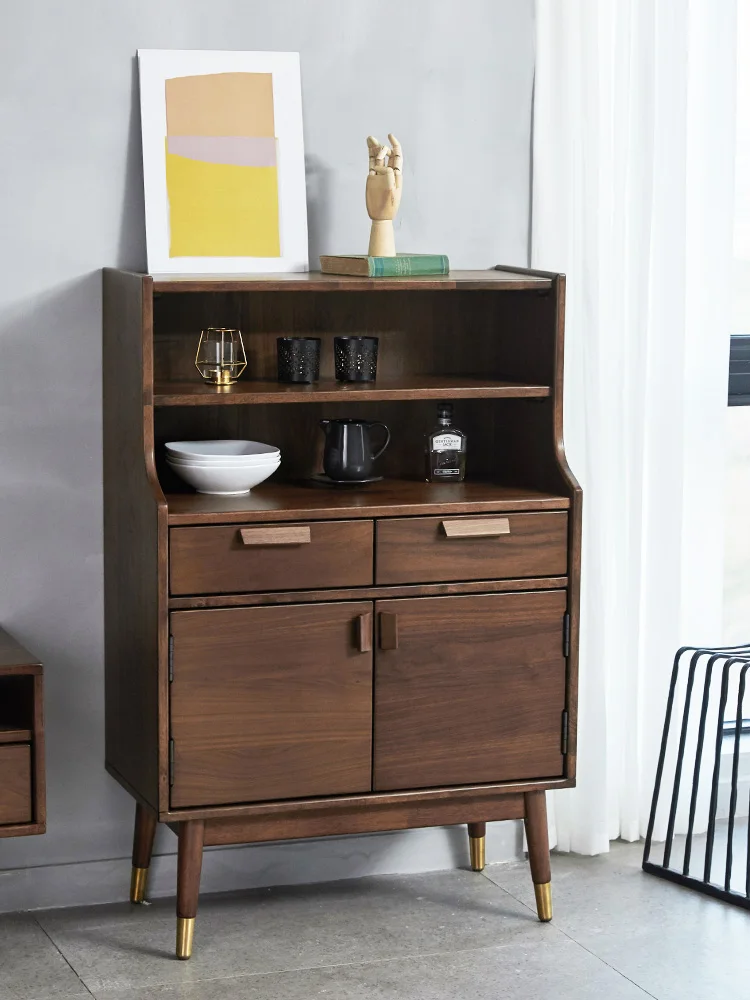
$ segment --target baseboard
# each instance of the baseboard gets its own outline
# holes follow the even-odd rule
[[[204,856],[201,884],[201,893],[329,881],[381,874],[408,874],[468,867],[468,840],[465,827],[449,827],[350,837],[343,837],[237,847],[207,849]],[[131,866],[130,858],[103,860],[0,871],[0,912],[5,912],[120,902],[127,899]],[[518,860],[522,855],[521,823],[516,821],[487,824],[487,864]],[[150,874],[148,895],[152,898],[174,896],[176,880],[176,853],[164,853],[154,857]]]

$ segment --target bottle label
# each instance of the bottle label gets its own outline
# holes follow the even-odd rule
[[[437,435],[432,438],[432,451],[448,451],[452,450],[459,451],[461,448],[461,436],[454,434],[446,433]]]
[[[448,478],[452,477],[456,477],[460,475],[460,469],[456,468],[436,468],[433,474],[437,477]]]

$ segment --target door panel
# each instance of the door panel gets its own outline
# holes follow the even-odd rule
[[[201,806],[370,791],[371,785],[372,717],[372,602],[342,603],[178,612],[170,615],[174,647],[174,678],[171,688],[171,722],[175,764],[171,801],[173,807]]]
[[[565,671],[562,626],[566,603],[565,591],[392,600],[376,602],[379,633],[375,679],[374,786],[375,791],[521,780],[563,775],[561,728],[565,699]]]

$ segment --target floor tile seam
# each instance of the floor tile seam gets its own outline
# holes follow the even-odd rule
[[[79,993],[51,994],[47,993],[40,995],[35,995],[32,997],[25,997],[24,1000],[79,1000],[88,996],[94,996],[88,991],[85,993]]]
[[[518,942],[513,938],[504,943],[455,949],[426,952],[417,952],[392,957],[362,961],[336,963],[270,970],[265,972],[247,972],[234,975],[220,975],[193,979],[183,982],[152,982],[140,985],[135,984],[119,987],[100,987],[90,994],[99,1000],[106,1000],[111,996],[112,1000],[117,1000],[117,994],[164,988],[178,989],[184,987],[215,982],[233,982],[248,979],[258,980],[265,977],[299,974],[350,968],[362,968],[444,956],[448,954],[453,956],[503,950],[515,946]],[[165,962],[169,958],[165,954]]]
[[[69,909],[89,909],[89,907],[60,907],[53,910],[40,910],[36,913],[29,911],[27,915],[36,920],[49,936],[65,932],[65,926],[55,927],[56,916],[61,916]],[[122,924],[129,924],[133,916],[132,909],[138,909],[131,906],[131,912],[118,914],[112,919],[102,919],[90,924],[85,919],[78,925],[77,929],[94,930],[112,926],[113,922],[117,925]],[[174,923],[173,902],[165,913],[153,912],[150,917],[151,925],[161,926],[170,926]],[[479,875],[485,877],[494,888],[504,893],[515,902],[519,902],[528,910],[526,904],[503,886],[499,885],[487,876],[485,872],[471,872],[472,875]],[[40,922],[46,919],[49,914],[50,929],[49,930]],[[146,900],[144,906],[152,907],[152,900]],[[165,897],[157,897],[156,902],[161,903]],[[99,904],[93,904],[90,908],[97,909]],[[456,871],[466,871],[466,869],[457,869]],[[206,894],[220,896],[225,894]],[[413,877],[407,875],[403,877]]]
[[[550,926],[554,926],[557,931],[574,944],[590,955],[600,963],[614,972],[619,976],[629,982],[646,996],[650,997],[654,1000],[660,999],[637,983],[621,971],[574,937],[560,925],[554,923]],[[535,913],[535,909],[523,900],[504,887],[498,886],[500,888],[515,900],[527,908],[530,912]],[[482,872],[489,881],[492,881],[486,873]]]
[[[94,995],[65,954],[47,931],[32,913],[32,918],[41,931],[61,957],[67,966],[75,976],[83,989],[83,993],[78,995],[87,996],[85,995],[94,996]],[[75,994],[67,994],[67,996],[75,996]]]
[[[613,971],[635,987],[645,995],[652,998],[652,1000],[660,1000],[657,996],[647,990],[643,986],[632,979],[618,968],[596,953],[590,948],[581,942],[577,940],[569,933],[562,928],[559,928],[563,935],[602,964]]]

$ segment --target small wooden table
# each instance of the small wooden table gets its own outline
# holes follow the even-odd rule
[[[22,836],[46,833],[43,691],[43,665],[0,627],[0,837]]]

